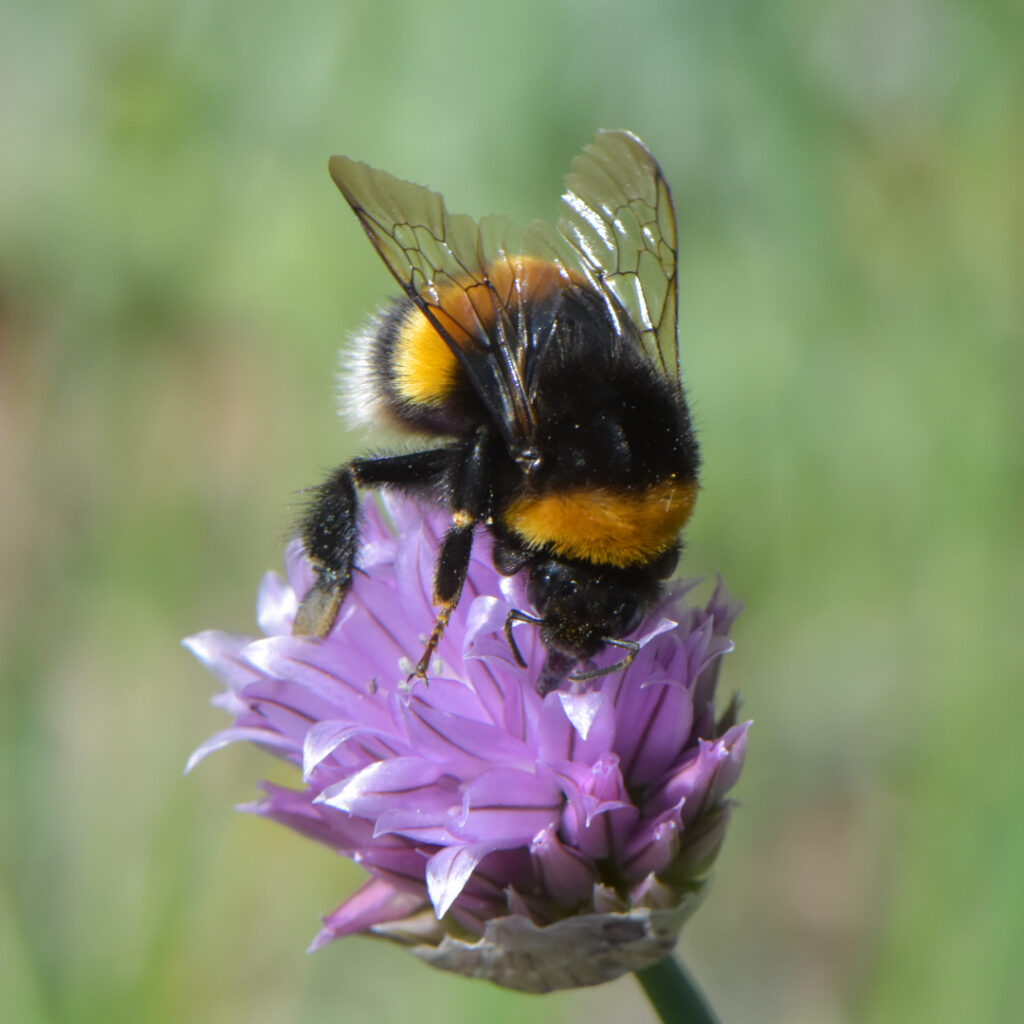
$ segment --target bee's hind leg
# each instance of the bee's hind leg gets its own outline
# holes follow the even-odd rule
[[[293,634],[324,636],[330,631],[351,584],[355,554],[358,543],[358,502],[352,465],[346,465],[336,470],[328,479],[318,486],[302,520],[300,533],[305,550],[316,571],[316,580],[299,605],[293,627]]]
[[[350,587],[359,540],[357,487],[393,486],[414,491],[435,489],[447,472],[452,458],[450,447],[406,454],[356,459],[334,471],[329,478],[313,490],[313,497],[300,523],[300,534],[307,554],[315,569],[317,578],[300,603],[293,626],[293,634],[324,637],[329,633]]]

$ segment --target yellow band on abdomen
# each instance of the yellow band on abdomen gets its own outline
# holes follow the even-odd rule
[[[531,548],[549,548],[559,556],[621,567],[641,565],[657,557],[675,544],[680,531],[692,514],[698,488],[696,480],[669,480],[635,492],[619,491],[607,488],[581,488],[536,496],[523,496],[511,502],[505,511],[504,522]]]
[[[395,385],[403,400],[411,404],[438,408],[444,404],[457,384],[459,372],[458,358],[420,309],[413,307],[401,327],[392,358]],[[453,340],[464,347],[468,342],[468,335],[440,310],[434,314]]]

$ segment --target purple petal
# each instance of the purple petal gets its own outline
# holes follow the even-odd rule
[[[642,649],[652,644],[654,640],[665,634],[678,633],[679,623],[676,618],[662,616],[645,623],[641,633],[633,638],[640,644]],[[664,649],[659,645],[653,645],[652,649]]]
[[[709,645],[708,656],[692,688],[694,700],[695,712],[706,714],[708,720],[713,720],[715,715],[714,706],[718,679],[722,665],[723,656],[734,649],[734,643],[728,638],[714,634]]]
[[[697,752],[660,782],[648,796],[647,805],[655,813],[684,801],[684,824],[688,826],[709,806],[713,805],[734,782],[742,765],[747,730],[750,722],[729,730],[723,738],[716,740],[700,740]],[[723,772],[721,783],[716,781],[719,770]]]
[[[511,886],[525,893],[535,887],[535,878],[528,850],[526,845],[514,848],[493,850],[481,861],[467,885],[466,891],[505,900],[508,887]]]
[[[312,586],[316,578],[314,570],[306,555],[300,537],[295,537],[286,546],[284,559],[285,563],[285,574],[288,582],[295,594],[304,596]],[[283,633],[291,633],[290,625]]]
[[[296,744],[289,738],[266,729],[243,727],[230,727],[211,736],[195,750],[189,758],[185,770],[186,775],[210,754],[235,742],[248,741],[270,749],[293,754],[297,752]]]
[[[676,635],[675,642],[666,644],[658,650],[658,662],[662,670],[659,674],[678,681],[684,687],[692,691],[701,670],[714,656],[710,651],[712,646],[718,642],[713,633],[712,620],[700,615],[692,615],[692,626]]]
[[[391,809],[408,807],[412,810],[441,807],[445,809],[457,801],[455,780],[445,775],[443,766],[416,756],[409,756],[371,764],[350,778],[324,790],[316,800],[353,815],[373,819]]]
[[[586,741],[595,722],[601,710],[608,710],[609,701],[602,692],[592,692],[577,694],[558,691],[557,696],[567,719],[573,726],[582,741]]]
[[[427,898],[425,875],[425,867],[430,854],[422,848],[397,837],[387,837],[368,844],[354,855],[354,860],[377,876],[386,878],[403,891],[417,892],[422,902],[426,904]]]
[[[535,754],[527,745],[491,723],[439,710],[422,699],[414,698],[407,707],[406,724],[410,745],[425,756],[462,765],[465,772],[479,771],[481,766],[497,763],[519,766],[533,765]],[[435,690],[436,682],[431,682],[431,690]]]
[[[727,588],[721,575],[717,573],[716,580],[716,587],[707,605],[706,610],[713,620],[713,626],[715,634],[721,636],[728,636],[737,617],[744,610],[744,603],[734,598]]]
[[[660,881],[652,872],[630,890],[629,896],[632,906],[662,909],[676,908],[679,903],[679,894],[675,888]]]
[[[469,676],[490,720],[516,738],[528,739],[529,722],[533,720],[539,700],[534,683],[527,678],[515,662],[504,634],[504,622],[510,606],[492,598],[480,597],[473,604],[467,622],[467,638],[463,653]],[[543,655],[536,656],[532,648],[520,646],[521,652],[531,666],[543,664]],[[526,712],[527,701],[534,710]]]
[[[423,896],[397,889],[390,883],[377,878],[371,878],[351,897],[324,919],[324,924],[307,951],[311,953],[337,938],[358,932],[369,930],[372,926],[401,919],[410,915],[423,906]]]
[[[359,726],[355,726],[343,721],[325,720],[316,723],[310,727],[305,736],[303,748],[303,779],[308,780],[313,771],[342,744],[353,735],[362,731]]]
[[[393,836],[421,845],[446,846],[458,841],[459,837],[453,834],[449,826],[452,817],[457,808],[417,807],[396,807],[381,814],[376,820],[374,831],[374,838]]]
[[[360,770],[372,762],[410,755],[409,746],[388,732],[326,719],[310,727],[305,737],[303,753],[303,773],[307,781],[316,780],[322,789],[336,779],[339,771],[347,775]]]
[[[722,843],[732,813],[733,805],[727,803],[704,815],[690,828],[683,832],[681,850],[673,868],[686,874],[700,875],[706,873],[715,859]]]
[[[610,856],[622,846],[639,815],[637,808],[633,806],[623,781],[616,755],[608,754],[589,767],[577,764],[564,763],[556,769],[556,776],[568,799],[561,821],[561,831],[568,841],[590,859],[599,860]]]
[[[510,609],[508,604],[495,596],[481,596],[472,601],[466,624],[464,647],[465,657],[474,659],[492,657],[512,667],[516,664],[504,634],[504,625]]]
[[[423,520],[419,527],[401,536],[395,560],[395,578],[404,583],[400,590],[403,612],[413,624],[421,623],[425,626],[431,624],[436,615],[433,603],[433,573],[441,534],[434,530],[428,520]]]
[[[663,679],[630,686],[622,692],[619,705],[618,726],[614,748],[621,758],[623,774],[633,786],[647,784],[657,779],[677,760],[689,737],[692,724],[692,701],[688,691],[672,680]]]
[[[335,666],[326,667],[331,652],[327,642],[303,637],[286,636],[257,641],[247,648],[246,655],[252,664],[270,677],[247,687],[244,697],[286,706],[307,715],[311,722],[323,719],[346,719],[372,728],[385,729],[391,724],[391,717],[385,701],[372,692],[371,680],[367,678],[356,681],[341,677],[334,670]]]
[[[510,886],[506,891],[506,898],[508,910],[511,915],[523,917],[531,921],[533,916],[529,906],[523,895]]]
[[[260,629],[265,636],[280,635],[290,633],[298,605],[296,593],[285,579],[275,572],[267,572],[264,577],[259,589],[257,604],[257,619]]]
[[[680,845],[680,825],[676,814],[640,829],[625,848],[622,857],[622,867],[626,877],[632,880],[640,880],[651,874],[661,873],[676,859]]]
[[[549,764],[568,760],[590,765],[611,748],[616,729],[614,704],[602,690],[577,695],[558,691],[547,696],[542,704],[537,733],[538,759]]]
[[[244,651],[252,642],[252,638],[245,635],[216,630],[208,630],[183,639],[182,644],[228,687],[233,694],[238,694],[249,684],[262,678],[262,674],[245,658]]]
[[[422,652],[423,644],[418,635],[429,632],[433,622],[433,614],[426,609],[411,613],[404,595],[396,592],[396,588],[380,576],[369,578],[357,574],[352,596],[358,603],[358,614],[339,641],[344,643],[345,654],[353,652],[375,665],[383,683],[389,686],[403,679],[409,672],[401,667],[405,660],[416,662]]]
[[[261,800],[239,806],[238,810],[275,821],[336,850],[351,850],[357,848],[370,839],[371,829],[368,823],[348,817],[332,816],[323,812],[327,809],[312,805],[308,792],[292,790],[264,781],[261,785],[267,795]]]
[[[474,869],[490,848],[484,844],[446,847],[431,857],[427,864],[426,875],[428,894],[438,920],[442,919],[463,890]]]
[[[536,773],[513,768],[495,768],[479,776],[465,788],[461,813],[449,826],[454,834],[465,840],[475,842],[486,841],[492,849],[516,845],[527,845],[535,834],[558,821],[564,799],[560,788],[549,772]]]
[[[575,850],[565,845],[558,837],[554,829],[549,826],[536,835],[530,845],[530,852],[537,878],[546,896],[561,907],[572,906],[584,900],[590,893],[597,878],[597,872],[593,862]]]
[[[739,778],[745,758],[748,732],[752,722],[748,721],[726,731],[719,741],[725,751],[726,755],[719,764],[709,792],[709,802],[716,803],[721,800],[725,793],[729,791]]]

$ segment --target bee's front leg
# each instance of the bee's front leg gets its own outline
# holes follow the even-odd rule
[[[430,661],[459,602],[467,575],[472,550],[474,529],[477,524],[486,520],[490,513],[493,481],[489,456],[494,442],[489,431],[481,427],[463,448],[457,461],[453,462],[448,480],[448,500],[452,509],[452,523],[442,543],[435,572],[433,600],[439,611],[426,647],[410,679],[426,679]]]

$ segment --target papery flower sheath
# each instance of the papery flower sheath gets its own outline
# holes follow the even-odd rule
[[[296,541],[287,550],[287,579],[268,573],[259,593],[258,618],[264,639],[208,630],[185,643],[227,686],[214,701],[235,718],[232,726],[210,738],[191,756],[190,768],[211,752],[239,740],[261,745],[302,769],[298,788],[263,783],[264,798],[242,809],[279,822],[357,861],[371,877],[326,919],[312,949],[351,933],[368,933],[398,941],[432,964],[529,992],[594,984],[659,961],[671,952],[682,924],[700,902],[733,805],[725,798],[742,768],[749,723],[735,723],[735,702],[716,717],[715,692],[721,656],[733,646],[727,636],[738,609],[720,583],[705,606],[686,603],[693,585],[679,584],[633,635],[642,647],[629,668],[539,696],[535,688],[546,654],[533,626],[517,626],[516,641],[529,668],[518,666],[502,630],[511,608],[529,608],[519,577],[502,578],[491,564],[488,536],[478,535],[464,593],[430,668],[429,684],[406,682],[434,621],[430,584],[445,516],[391,496],[364,506],[363,537],[355,583],[330,634],[322,639],[290,635],[299,598],[313,582],[313,569]]]

